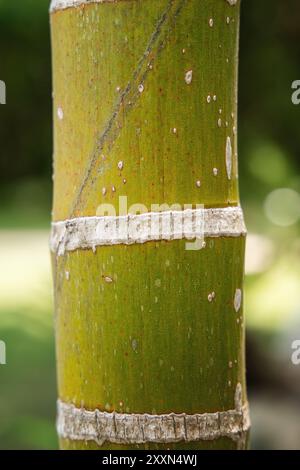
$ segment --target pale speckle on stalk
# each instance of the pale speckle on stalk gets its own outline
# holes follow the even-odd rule
[[[230,23],[230,17],[227,17],[226,20],[227,25],[231,24]]]
[[[124,162],[123,161],[119,161],[118,164],[118,168],[121,172],[123,170],[124,166]]]
[[[232,368],[233,366],[233,365],[232,361],[229,361],[229,368]]]
[[[235,6],[237,4],[237,0],[227,0],[227,1],[231,6]]]
[[[123,184],[125,185],[127,181],[125,177],[123,180]]]
[[[213,97],[213,101],[217,102],[215,101],[217,101],[217,96],[215,94]]]
[[[215,292],[213,292],[208,295],[208,300],[210,303],[214,300],[216,296]]]
[[[104,186],[102,189],[102,195],[105,196],[107,192],[107,190]]]
[[[192,81],[193,77],[193,72],[194,71],[190,70],[186,72],[185,77],[185,81],[187,85],[190,85]]]
[[[196,182],[196,187],[199,188],[201,187],[201,182],[202,181],[198,180]]]
[[[111,188],[113,193],[117,192],[116,191],[116,188],[113,184],[112,188]]]
[[[207,103],[211,103],[211,97],[209,94],[207,97]]]
[[[213,168],[213,174],[214,176],[218,176],[218,169],[217,168]]]
[[[131,343],[132,348],[134,352],[137,352],[138,346],[138,341],[135,339],[133,339]]]
[[[64,116],[64,113],[62,108],[60,106],[57,110],[57,115],[59,120],[63,120]]]
[[[172,130],[173,134],[177,134],[177,128],[173,128]]]
[[[218,120],[218,127],[221,128],[222,126],[222,120],[220,117]]]
[[[144,89],[144,85],[142,84],[141,83],[138,87],[138,91],[141,93],[143,93]]]
[[[160,288],[161,286],[161,280],[160,279],[156,279],[155,282],[155,287]]]
[[[212,27],[213,27],[214,23],[214,22],[213,18],[210,18],[209,21],[209,26]]]
[[[113,283],[113,279],[112,278],[108,276],[104,276],[104,278],[105,282],[109,284]]]
[[[232,170],[232,146],[230,137],[228,135],[226,142],[226,167],[228,179],[231,180]]]
[[[68,282],[70,279],[70,272],[68,271],[65,272],[65,277]]]
[[[238,313],[241,307],[242,299],[242,293],[241,289],[236,289],[234,300],[234,307],[236,312]]]

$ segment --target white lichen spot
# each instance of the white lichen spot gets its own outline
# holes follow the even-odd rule
[[[116,89],[117,92],[120,92],[121,88],[120,86],[117,86]]]
[[[207,103],[211,103],[211,97],[209,94],[207,97]]]
[[[228,179],[231,180],[232,170],[232,146],[230,137],[227,137],[226,144],[226,153],[225,158],[226,156],[226,167]]]
[[[208,300],[210,303],[214,301],[212,300],[214,300],[216,296],[215,292],[213,292],[208,295]]]
[[[236,5],[237,4],[237,0],[227,0],[228,3],[232,6]]]
[[[172,130],[173,134],[177,134],[177,128],[173,128]]]
[[[104,281],[109,284],[113,283],[113,279],[112,278],[108,276],[104,276]]]
[[[190,85],[192,81],[193,77],[193,72],[194,71],[190,70],[186,72],[185,77],[185,81],[187,85]]]
[[[64,113],[62,108],[60,106],[57,110],[57,115],[59,120],[63,120],[64,116]]]
[[[229,364],[229,368],[232,368],[233,366],[232,360],[231,362],[230,360],[228,366]]]
[[[222,109],[220,107],[219,112],[220,116],[222,113]]]
[[[123,184],[126,184],[127,182],[126,178],[123,179]]]
[[[227,17],[226,20],[226,24],[229,25],[230,23],[230,17]]]
[[[213,97],[213,101],[217,102],[215,101],[217,101],[217,96],[215,94]]]
[[[214,22],[213,18],[210,18],[209,21],[209,26],[212,27],[213,27],[214,23]]]
[[[118,168],[121,172],[123,170],[124,166],[124,162],[123,161],[119,161],[118,164]]]
[[[233,134],[236,135],[237,134],[237,130],[235,126],[233,128]]]
[[[201,182],[202,181],[198,180],[196,182],[196,187],[199,188],[201,187]]]
[[[65,271],[65,277],[68,282],[70,279],[70,272],[69,271]]]
[[[135,339],[133,339],[131,343],[132,348],[134,352],[136,352],[138,348],[138,341]]]
[[[116,188],[113,184],[112,188],[112,192],[115,193],[116,192]]]
[[[228,386],[231,387],[232,383],[229,379],[228,384]]]
[[[144,85],[142,84],[141,83],[138,87],[138,91],[141,93],[143,93],[144,89]]]
[[[107,192],[107,190],[104,186],[102,189],[102,195],[105,196]]]
[[[186,49],[184,47],[182,50],[182,54],[185,54],[186,53]]]
[[[236,289],[234,300],[234,306],[236,313],[238,313],[241,307],[242,299],[242,293],[241,289]]]
[[[222,126],[222,120],[220,117],[218,120],[218,127],[221,128]]]
[[[218,169],[217,168],[213,168],[213,174],[214,176],[218,176]]]

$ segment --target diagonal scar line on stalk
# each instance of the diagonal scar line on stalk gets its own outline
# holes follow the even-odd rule
[[[90,177],[99,164],[99,157],[106,145],[108,145],[108,152],[112,149],[121,132],[123,126],[119,122],[121,117],[128,114],[130,110],[141,96],[137,86],[144,83],[150,71],[148,64],[150,55],[156,51],[156,58],[160,53],[171,32],[175,25],[176,20],[187,0],[169,0],[166,8],[160,17],[154,31],[151,36],[145,51],[140,59],[131,79],[128,83],[125,89],[121,94],[113,110],[113,111],[97,141],[91,157],[82,182],[80,186],[71,211],[71,216],[75,215],[74,213],[80,206],[83,193],[87,186],[93,184],[98,176]],[[103,162],[102,171],[110,163]]]

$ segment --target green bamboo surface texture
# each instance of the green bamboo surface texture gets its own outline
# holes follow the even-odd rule
[[[239,3],[233,7],[225,0],[123,0],[113,3],[99,3],[55,12],[51,14],[54,102],[54,221],[98,214],[100,204],[113,204],[118,215],[118,196],[128,196],[128,206],[141,202],[150,211],[152,204],[203,204],[207,207],[223,207],[239,205],[237,161],[237,68],[239,17]],[[186,251],[184,241],[150,242],[143,245],[98,247],[95,253],[91,250],[80,250],[53,258],[55,292],[57,361],[59,399],[80,407],[125,413],[203,413],[233,409],[237,382],[242,383],[245,401],[244,322],[242,309],[237,313],[234,308],[235,290],[243,288],[245,237],[206,239],[206,247],[198,251]],[[141,445],[137,448],[236,448],[236,444],[225,437],[214,442]],[[233,170],[231,180],[227,176],[225,158],[226,140],[230,136],[233,148]],[[97,448],[96,444],[64,440],[60,441],[62,448]],[[102,449],[131,448],[135,446],[118,446],[106,443]],[[192,70],[192,81],[188,84],[185,79],[187,72]],[[216,298],[210,303],[207,296],[213,292]],[[123,161],[123,170],[118,169],[118,161]]]

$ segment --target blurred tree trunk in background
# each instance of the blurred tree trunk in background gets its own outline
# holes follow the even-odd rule
[[[239,0],[159,0],[79,1],[53,0],[51,16],[54,89],[54,196],[52,245],[54,269],[59,400],[58,407],[58,428],[62,448],[146,449],[245,449],[248,426],[247,403],[245,383],[243,297],[245,230],[239,205],[237,159],[237,74],[239,19]],[[122,213],[134,212],[132,204],[143,203],[142,212],[160,212],[163,222],[169,217],[168,207],[177,204],[176,209],[187,205],[204,218],[205,241],[187,245],[186,237],[177,237],[173,212],[171,234],[158,237],[149,234],[146,216],[136,217],[142,227],[140,236],[126,237],[112,243],[114,217],[99,232],[100,220],[91,217],[105,215],[111,205],[119,216],[120,197],[124,195]],[[193,224],[191,239],[199,235]]]

